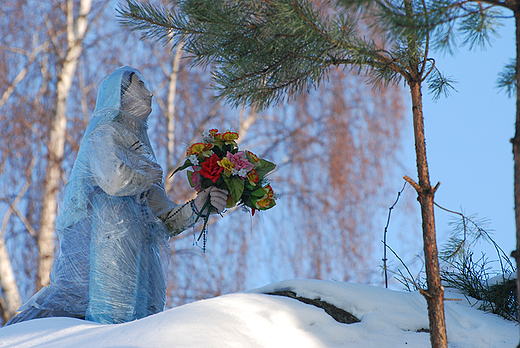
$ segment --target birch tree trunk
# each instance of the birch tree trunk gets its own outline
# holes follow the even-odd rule
[[[2,303],[2,319],[5,324],[15,313],[21,304],[20,295],[7,249],[3,238],[0,238],[0,280],[4,303]]]
[[[17,207],[30,186],[30,180],[27,180],[15,199],[11,202],[7,201],[9,208],[3,218],[0,229],[0,285],[3,297],[0,303],[2,320],[5,323],[12,318],[21,304],[21,298],[18,285],[14,273],[12,265],[5,242],[4,235],[7,230],[8,221],[13,213],[17,215],[30,233],[32,237],[36,237],[36,232],[24,215],[20,213]],[[35,165],[34,157],[31,162],[30,168],[26,174],[29,178]]]
[[[16,207],[27,190],[29,185],[26,183],[18,194],[14,201],[12,202],[5,198],[6,203],[10,206],[3,218],[0,230],[0,285],[2,297],[0,295],[0,316],[5,324],[14,315],[21,304],[21,298],[18,285],[15,276],[13,268],[5,241],[4,236],[6,232],[8,222],[13,212],[17,213]],[[27,61],[25,65],[7,87],[2,95],[0,99],[0,110],[5,105],[8,100],[13,94],[17,86],[26,76],[30,67],[38,55],[48,47],[48,43],[45,42],[37,46],[33,47],[27,57]],[[34,235],[34,229],[28,223],[26,226],[30,233]],[[37,42],[37,35],[33,34],[33,42]],[[34,163],[34,158],[31,162],[31,173]],[[24,218],[20,214],[20,218]]]
[[[167,169],[166,167],[167,176],[168,178],[173,171],[173,159],[175,147],[175,101],[178,79],[178,74],[180,66],[180,59],[182,51],[182,42],[178,44],[178,45],[172,60],[171,72],[169,78],[167,101],[167,116],[166,114],[167,122]],[[166,192],[170,192],[172,184],[172,180],[165,180],[165,186]]]
[[[72,84],[78,61],[83,49],[83,40],[87,31],[87,16],[91,11],[92,0],[81,0],[78,17],[74,19],[74,9],[73,0],[67,0],[67,51],[62,63],[62,68],[58,75],[58,80],[56,90],[56,96],[55,113],[51,121],[48,148],[47,168],[44,181],[43,195],[40,216],[40,226],[38,234],[38,269],[36,279],[36,286],[37,290],[49,284],[49,274],[53,264],[55,240],[55,221],[57,213],[57,198],[62,170],[61,166],[64,152],[67,119],[66,114],[66,103]]]

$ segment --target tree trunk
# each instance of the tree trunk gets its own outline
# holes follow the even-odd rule
[[[7,211],[2,220],[0,230],[0,285],[3,297],[0,302],[0,315],[5,323],[12,318],[21,304],[21,298],[17,282],[16,281],[12,265],[5,242],[4,236],[7,230],[7,225],[12,213],[17,215],[27,229],[31,236],[35,237],[36,233],[26,217],[20,213],[16,207],[24,196],[31,184],[29,178],[12,202],[6,200],[10,207]],[[35,163],[35,158],[33,157],[27,174],[28,178],[32,175],[33,168]]]
[[[15,313],[21,303],[20,295],[16,281],[7,249],[3,237],[0,240],[0,284],[4,300],[1,306],[3,310],[2,313],[2,319],[5,324]]]
[[[420,82],[409,82],[411,92],[412,102],[413,121],[417,168],[418,172],[419,184],[414,183],[414,187],[418,194],[418,198],[421,208],[424,252],[427,282],[428,289],[421,292],[427,300],[431,343],[433,348],[447,348],[447,341],[443,299],[444,301],[444,289],[441,283],[439,268],[434,216],[434,198],[435,188],[431,187],[427,161],[422,108],[422,99],[421,86]]]
[[[49,284],[49,276],[53,261],[55,239],[54,234],[57,209],[57,199],[61,174],[61,166],[65,145],[66,125],[67,121],[66,114],[66,101],[71,88],[79,57],[81,56],[83,39],[87,30],[87,16],[91,8],[92,0],[82,0],[80,4],[79,16],[74,23],[73,0],[68,0],[67,5],[67,36],[68,50],[62,64],[62,69],[58,76],[58,81],[56,89],[56,99],[55,112],[50,129],[48,148],[47,168],[44,180],[43,196],[40,217],[40,226],[38,236],[38,269],[36,279],[36,286],[37,290]]]
[[[520,87],[520,23],[520,1],[516,1],[515,4],[514,12],[516,31],[516,102],[516,112],[515,135],[511,140],[513,148],[514,162],[514,200],[515,212],[516,234],[516,249],[511,255],[516,259],[517,269],[517,277],[516,281],[517,289],[517,299],[520,304],[520,275],[519,271],[520,261]],[[520,348],[520,342],[517,347]],[[520,318],[520,307],[519,310],[518,308]]]
[[[169,79],[167,102],[167,156],[166,154],[167,162],[167,166],[166,170],[167,176],[168,178],[173,171],[173,160],[175,145],[175,101],[178,78],[178,73],[180,66],[180,59],[182,51],[182,41],[178,45],[172,60],[172,68]],[[166,180],[165,185],[166,192],[170,192],[172,184],[172,180]]]

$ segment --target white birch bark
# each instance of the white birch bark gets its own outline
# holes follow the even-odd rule
[[[167,166],[166,171],[168,175],[174,170],[173,165],[173,158],[175,146],[175,99],[178,80],[178,73],[180,65],[180,59],[182,51],[182,41],[177,47],[177,48],[172,61],[172,67],[169,79],[167,102],[167,116],[166,114],[167,122]],[[165,179],[165,188],[168,193],[171,189],[172,181]]]
[[[1,307],[1,313],[4,323],[8,321],[14,315],[21,304],[21,297],[14,273],[11,261],[5,242],[4,236],[7,230],[8,223],[13,213],[18,216],[33,238],[36,238],[36,233],[31,225],[25,216],[21,214],[17,207],[30,186],[30,180],[27,180],[18,193],[13,201],[10,201],[6,198],[2,200],[10,206],[2,219],[0,227],[0,285],[3,297],[0,303]],[[36,162],[33,157],[27,175],[30,176]]]
[[[2,289],[3,299],[3,312],[2,318],[4,322],[8,321],[15,313],[21,303],[20,295],[7,249],[3,238],[0,238],[0,284]]]
[[[5,241],[4,236],[7,229],[7,224],[13,213],[15,213],[26,227],[30,234],[35,237],[35,231],[24,215],[20,213],[17,206],[30,185],[27,181],[12,203],[7,198],[3,199],[9,206],[2,220],[0,231],[0,287],[2,291],[2,295],[0,299],[0,314],[4,323],[8,321],[14,315],[21,304],[21,297],[8,250]],[[37,44],[38,40],[38,32],[33,35],[33,46],[30,52],[25,53],[21,49],[19,52],[27,57],[27,61],[24,67],[18,73],[1,95],[0,102],[0,109],[6,104],[7,100],[11,97],[17,86],[26,76],[31,65],[40,53],[48,48],[48,43]],[[31,172],[35,162],[33,157],[29,172]]]
[[[2,318],[5,324],[14,314],[21,303],[21,300],[18,286],[17,285],[12,265],[7,248],[5,244],[4,235],[6,230],[7,222],[12,214],[12,209],[8,209],[2,220],[0,244],[0,286],[2,290],[3,300],[1,303],[2,307]]]
[[[238,145],[246,136],[246,134],[251,127],[253,126],[257,119],[258,114],[257,113],[255,108],[251,107],[247,116],[245,116],[245,108],[240,109],[239,128],[238,132],[240,136],[240,137],[237,141]]]
[[[58,81],[56,89],[56,102],[55,113],[52,121],[48,145],[48,162],[44,182],[43,198],[40,215],[40,226],[38,236],[38,268],[36,280],[37,289],[49,284],[49,274],[53,263],[55,244],[55,221],[57,213],[57,199],[61,174],[61,164],[65,146],[66,126],[67,121],[66,114],[66,101],[70,91],[78,62],[83,50],[83,40],[87,31],[88,23],[87,16],[91,11],[92,0],[81,0],[78,17],[74,18],[73,0],[67,0],[67,50],[63,62],[62,69],[58,76]]]

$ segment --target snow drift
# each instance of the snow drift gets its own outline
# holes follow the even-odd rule
[[[272,347],[334,347],[359,348],[406,347],[423,348],[430,347],[426,302],[421,294],[390,290],[373,286],[347,283],[311,280],[293,280],[275,283],[258,289],[195,302],[138,320],[122,324],[101,324],[70,318],[45,318],[20,323],[0,329],[0,347],[51,347],[55,348],[66,347],[208,347],[235,347],[239,348]],[[519,340],[519,327],[514,323],[472,307],[462,295],[448,292],[445,296],[456,300],[445,301],[445,307],[449,347],[472,348],[515,347]],[[320,300],[345,311],[360,319],[358,323],[346,324],[336,321],[322,309],[292,298],[265,294],[278,291],[290,291],[303,298]]]

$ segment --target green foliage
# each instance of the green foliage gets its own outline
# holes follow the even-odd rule
[[[508,97],[510,97],[516,93],[516,87],[517,89],[516,82],[517,84],[516,75],[516,59],[511,59],[509,63],[504,67],[503,71],[499,73],[499,77],[497,81],[497,88],[502,89],[507,93]]]
[[[501,12],[496,10],[495,11],[495,6],[474,2],[460,7],[465,13],[460,17],[462,17],[459,30],[466,35],[463,42],[462,45],[469,45],[470,49],[477,47],[484,47],[492,43],[492,36],[497,36],[498,28],[503,24],[497,19],[501,17]]]
[[[259,159],[260,164],[256,167],[255,168],[256,172],[257,171],[259,177],[263,177],[275,169],[276,165],[275,164],[264,159]]]
[[[334,21],[334,25],[325,20],[308,0],[296,2],[287,0],[266,2],[249,0],[237,2],[192,0],[179,2],[177,16],[171,14],[165,15],[173,21],[156,21],[155,14],[164,12],[151,10],[150,6],[128,1],[128,8],[119,7],[119,11],[126,26],[136,23],[132,28],[136,30],[148,30],[144,37],[166,39],[170,33],[175,40],[185,39],[184,50],[194,57],[195,64],[204,65],[213,64],[217,67],[214,72],[214,81],[218,87],[220,96],[227,98],[232,104],[256,104],[261,107],[271,100],[275,102],[285,99],[286,93],[293,94],[297,91],[317,86],[326,74],[327,68],[345,57],[345,51],[350,49],[349,38],[356,38],[352,33],[355,24],[344,21]]]
[[[456,81],[444,75],[431,63],[431,71],[427,76],[426,81],[428,85],[428,89],[433,95],[433,100],[438,100],[442,94],[447,98],[451,91],[456,89],[452,86]]]
[[[462,0],[419,1],[415,0],[396,1],[338,0],[329,9],[327,15],[310,0],[248,0],[240,1],[180,0],[174,11],[133,0],[127,0],[126,5],[119,5],[118,12],[122,24],[134,30],[144,31],[143,37],[163,41],[184,42],[184,50],[193,56],[195,64],[213,67],[213,84],[219,97],[223,97],[232,105],[253,105],[261,109],[316,87],[328,77],[331,68],[338,67],[354,68],[368,73],[370,83],[394,83],[402,80],[422,82],[426,81],[434,99],[448,95],[454,81],[442,75],[429,55],[431,50],[453,52],[458,45],[457,41],[461,36],[463,45],[484,47],[490,44],[500,25],[501,13],[495,5]],[[505,83],[511,76],[508,69],[498,85],[511,87],[512,83]]]
[[[127,0],[127,6],[120,6],[118,10],[122,23],[132,29],[145,31],[143,36],[160,40],[184,41],[183,49],[193,56],[195,64],[212,67],[214,86],[218,91],[218,96],[226,98],[232,105],[253,105],[260,108],[280,102],[299,93],[319,86],[333,67],[356,68],[369,74],[369,82],[386,83],[397,82],[404,79],[409,82],[413,79],[423,81],[433,72],[428,83],[437,95],[444,94],[451,85],[451,80],[444,78],[427,56],[431,30],[428,13],[422,2],[410,1],[411,6],[405,7],[403,2],[385,1],[338,1],[334,10],[326,14],[315,6],[312,0],[252,0],[242,1],[180,0],[174,14],[160,7],[156,8],[131,0]],[[379,42],[381,37],[384,41],[376,43],[371,37],[374,33]]]
[[[126,27],[138,31],[142,32],[141,39],[152,39],[166,43],[172,39],[173,30],[181,30],[185,26],[185,22],[182,17],[177,16],[171,12],[165,7],[160,5],[156,6],[145,2],[140,2],[132,0],[126,0],[127,9],[120,4],[116,10],[121,24]]]
[[[383,28],[396,28],[392,32],[396,35],[404,37],[415,37],[419,39],[429,41],[426,45],[435,50],[442,50],[453,54],[458,44],[458,40],[462,37],[461,45],[467,45],[471,48],[484,47],[492,42],[493,36],[497,36],[497,30],[501,25],[500,20],[503,16],[501,10],[496,10],[498,6],[463,0],[439,0],[435,1],[408,1],[409,9],[404,8],[407,1],[381,1],[382,9],[378,18],[378,22],[383,23]],[[413,15],[407,15],[407,11]]]
[[[480,309],[486,310],[510,320],[518,320],[516,282],[513,276],[516,270],[509,257],[492,238],[487,228],[488,221],[484,219],[478,219],[476,215],[467,217],[463,214],[457,213],[461,217],[451,224],[454,226],[449,242],[443,247],[440,257],[447,266],[445,270],[441,272],[441,276],[446,285],[460,290],[465,294],[480,301]],[[481,241],[487,242],[495,248],[498,263],[500,267],[500,272],[493,272],[489,259],[484,255],[475,260],[473,249]],[[491,278],[498,273],[499,279],[495,278],[494,282],[490,282]]]
[[[241,198],[244,191],[244,181],[239,178],[235,176],[231,177],[223,176],[223,178],[226,183],[226,185],[232,197],[234,202],[238,202]]]
[[[468,217],[463,214],[450,211],[459,217],[451,223],[453,228],[452,233],[447,243],[442,247],[439,257],[443,263],[443,270],[441,270],[441,278],[445,287],[455,289],[474,300],[472,305],[476,305],[479,309],[496,314],[508,320],[519,321],[517,308],[518,308],[515,273],[516,269],[509,258],[493,239],[488,231],[488,221],[484,219],[478,219],[476,215]],[[412,276],[408,268],[402,260],[394,253],[406,270],[407,276],[401,270],[397,271],[396,279],[405,286],[408,291],[416,291],[427,286],[422,272],[416,277]],[[491,260],[484,254],[477,258],[473,251],[479,242],[484,242],[493,246],[496,252],[496,260]],[[498,262],[499,270],[494,267]]]
[[[445,261],[452,260],[456,258],[462,258],[471,251],[478,242],[483,241],[494,244],[500,254],[505,254],[493,240],[487,230],[489,223],[487,219],[479,219],[476,214],[468,217],[463,214],[454,212],[461,217],[449,223],[452,227],[452,231],[451,235],[440,254],[440,258]]]
[[[472,252],[468,251],[459,258],[453,259],[447,262],[450,267],[440,273],[445,286],[456,289],[476,300],[479,309],[491,312],[509,320],[518,321],[516,281],[514,277],[515,268],[507,268],[502,270],[498,277],[491,277],[495,274],[491,267],[491,262],[483,255],[479,258],[475,260]]]
[[[518,303],[516,279],[511,278],[505,279],[501,282],[494,284],[488,285],[488,291],[485,293],[486,299],[481,305],[481,309],[491,312],[513,321],[519,321],[518,314]]]

